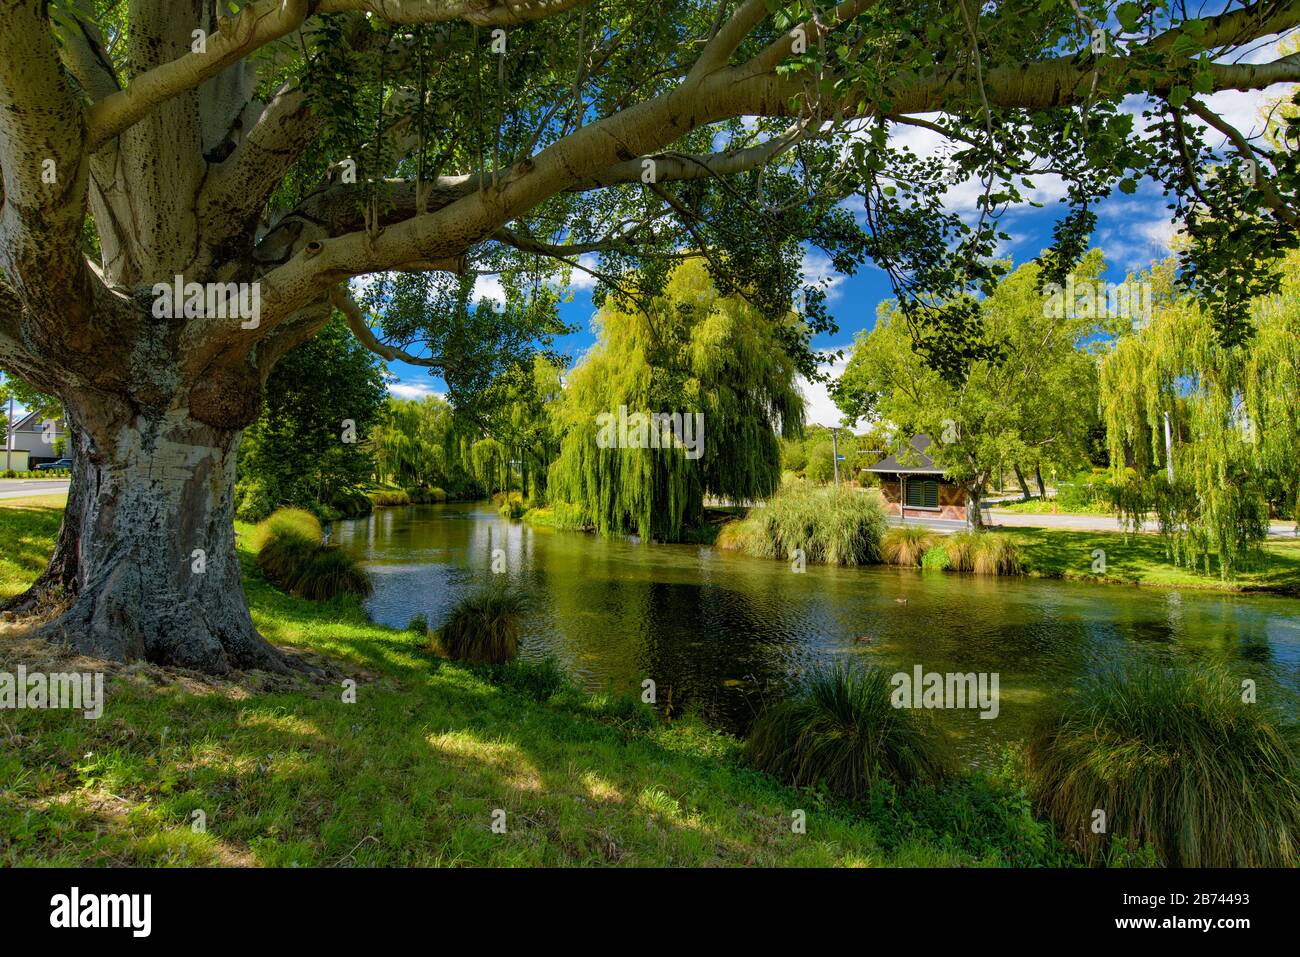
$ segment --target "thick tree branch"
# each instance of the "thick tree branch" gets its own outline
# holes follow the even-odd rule
[[[132,80],[126,88],[95,103],[88,109],[86,120],[90,151],[95,151],[107,141],[136,123],[158,105],[211,79],[259,48],[292,32],[301,26],[309,11],[309,0],[263,0],[245,6],[235,19],[221,17],[217,33],[207,38],[203,52],[191,52],[146,72]]]
[[[445,22],[457,20],[483,27],[508,27],[546,18],[579,6],[589,0],[321,0],[317,8],[318,13],[364,12],[394,24],[415,24]]]
[[[344,316],[351,330],[365,348],[387,360],[404,362],[413,365],[436,368],[442,368],[444,362],[438,357],[425,358],[412,356],[400,349],[382,342],[374,335],[362,310],[343,286],[331,290],[330,301]]]

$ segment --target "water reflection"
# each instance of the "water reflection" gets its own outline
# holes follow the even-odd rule
[[[533,595],[523,656],[553,655],[587,688],[639,691],[645,677],[655,680],[660,703],[697,711],[714,724],[742,733],[765,701],[785,693],[806,669],[828,659],[858,656],[897,671],[920,663],[927,671],[1000,672],[1001,698],[999,720],[980,720],[974,711],[938,715],[960,749],[974,755],[1024,733],[1045,701],[1088,671],[1121,657],[1145,656],[1161,660],[1206,660],[1226,663],[1268,687],[1300,688],[1300,601],[1275,597],[1163,591],[1023,579],[1000,579],[886,568],[849,569],[809,566],[805,574],[793,574],[786,563],[753,559],[695,546],[650,545],[508,523],[485,505],[444,505],[381,510],[371,517],[338,523],[334,538],[366,558],[376,589],[366,608],[376,622],[400,628],[422,613],[435,628],[465,591],[491,580],[493,549],[503,550],[509,580]]]

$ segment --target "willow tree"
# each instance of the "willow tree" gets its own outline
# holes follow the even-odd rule
[[[721,293],[743,291],[773,315],[789,305],[798,285],[799,239],[819,245],[842,271],[874,258],[903,290],[912,335],[942,369],[975,347],[955,290],[992,285],[998,213],[1021,200],[1027,178],[1051,171],[1068,183],[1068,202],[1049,265],[1068,269],[1100,197],[1149,174],[1172,191],[1192,239],[1185,265],[1229,338],[1246,326],[1240,303],[1268,280],[1255,263],[1296,242],[1295,169],[1209,111],[1204,95],[1300,80],[1300,58],[1237,63],[1260,39],[1300,24],[1297,0],[1228,1],[1216,17],[1103,0],[843,0],[250,0],[0,0],[0,365],[63,401],[73,432],[74,476],[64,523],[48,571],[10,609],[29,613],[58,596],[42,632],[92,654],[182,664],[211,671],[285,663],[255,632],[242,595],[230,517],[236,447],[278,359],[342,310],[357,338],[383,356],[431,366],[448,380],[479,374],[475,343],[538,326],[539,272],[587,267],[615,290],[628,272],[666,275],[664,258],[688,249],[709,258]],[[370,273],[432,276],[425,298],[353,300],[348,281]],[[1252,178],[1205,180],[1206,124],[1228,136]],[[956,147],[951,155],[916,158],[889,136],[900,124],[935,130]],[[947,184],[970,176],[983,184],[979,215],[971,223],[941,209]],[[482,270],[502,270],[505,309],[465,309],[464,288]],[[1153,122],[1140,136],[1121,104],[1144,94]],[[810,372],[816,363],[800,330],[781,343]],[[807,295],[803,312],[813,331],[827,329],[824,301]],[[231,294],[252,308],[231,315]]]
[[[1152,323],[1119,336],[1104,354],[1100,378],[1101,404],[1114,471],[1113,488],[1123,519],[1138,528],[1153,512],[1174,561],[1210,568],[1216,557],[1220,572],[1228,576],[1267,536],[1271,510],[1300,522],[1300,344],[1300,259],[1293,254],[1284,262],[1281,292],[1253,302],[1251,348],[1227,346],[1219,339],[1205,304],[1176,285],[1172,263],[1155,266],[1148,278],[1163,293]]]
[[[706,494],[736,502],[769,497],[780,483],[780,437],[796,435],[803,426],[803,399],[795,385],[796,365],[780,345],[784,331],[799,320],[791,314],[767,317],[739,296],[721,296],[699,262],[686,262],[675,270],[662,293],[637,310],[607,306],[598,313],[599,342],[569,376],[556,415],[556,429],[563,438],[549,477],[550,501],[567,503],[602,533],[636,532],[646,539],[680,540],[685,529],[701,521]],[[652,417],[670,416],[668,424]]]

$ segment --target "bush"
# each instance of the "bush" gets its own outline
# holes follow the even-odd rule
[[[345,594],[368,596],[372,590],[372,583],[353,555],[338,546],[324,544],[320,522],[309,512],[303,509],[285,508],[276,511],[254,529],[251,542],[260,568],[270,581],[283,591],[305,599],[323,601]]]
[[[518,520],[522,518],[529,508],[521,493],[513,491],[507,494],[499,493],[492,498],[497,507],[498,514],[505,518],[512,520]]]
[[[315,515],[305,509],[286,507],[277,510],[255,527],[250,542],[254,551],[259,552],[274,538],[295,535],[312,543],[321,543],[323,539],[323,529]]]
[[[943,543],[929,548],[922,554],[921,565],[922,569],[928,571],[939,571],[946,570],[950,564],[949,554]]]
[[[931,530],[922,526],[912,525],[890,527],[884,537],[882,548],[883,557],[886,562],[898,565],[915,566],[920,564],[924,553],[932,547],[935,537]]]
[[[745,746],[752,765],[798,787],[821,787],[848,799],[861,799],[882,781],[898,786],[939,781],[944,772],[937,737],[925,717],[909,709],[895,708],[891,701],[890,675],[876,667],[847,667],[839,664],[814,672],[801,694],[767,709],[755,723]]]
[[[1146,665],[1107,670],[1086,679],[1074,694],[1041,721],[1025,747],[1033,798],[1090,863],[1114,862],[1115,851],[1132,854],[1150,845],[1157,859],[1168,866],[1223,867],[1296,866],[1300,863],[1300,765],[1293,728],[1285,730],[1279,718],[1263,704],[1242,702],[1241,684],[1218,669],[1171,669]],[[1106,834],[1091,832],[1097,809],[1106,813]]]
[[[241,521],[255,523],[264,521],[275,509],[280,499],[279,491],[262,478],[240,481],[235,488],[235,517]]]
[[[351,553],[336,545],[321,545],[311,555],[308,560],[300,569],[290,591],[298,597],[316,601],[326,601],[345,594],[350,594],[365,597],[372,593],[373,587],[369,576]]]
[[[335,490],[330,497],[329,504],[345,517],[353,518],[370,514],[373,510],[374,504],[370,496],[360,489],[350,486],[343,486]]]
[[[374,507],[394,507],[411,505],[410,495],[403,489],[375,489],[368,492]]]
[[[454,660],[483,664],[498,664],[512,660],[517,656],[525,604],[518,593],[499,588],[490,588],[468,595],[457,604],[435,636],[435,650]]]
[[[737,548],[755,557],[790,558],[797,549],[802,549],[806,560],[843,565],[860,565],[880,562],[880,544],[886,529],[884,511],[878,496],[841,487],[812,485],[800,482],[783,487],[762,507],[755,507],[740,523],[731,523],[720,531],[717,543],[721,548]]]
[[[0,478],[7,479],[13,479],[18,478],[18,472],[12,469],[7,469],[0,473]]]

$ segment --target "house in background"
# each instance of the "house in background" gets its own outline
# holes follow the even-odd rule
[[[863,470],[878,475],[888,512],[906,520],[908,516],[967,521],[967,499],[965,490],[944,478],[944,469],[936,466],[928,451],[932,443],[928,434],[918,434],[911,439],[911,453],[901,457],[893,454]]]
[[[69,453],[56,451],[55,443],[62,438],[63,442],[58,448],[63,448],[67,443],[67,434],[63,421],[51,420],[47,423],[38,412],[34,411],[17,417],[13,425],[9,439],[0,448],[0,469],[8,468],[8,450],[13,449],[13,470],[29,469],[41,463],[54,461]]]

